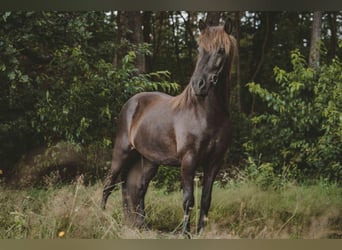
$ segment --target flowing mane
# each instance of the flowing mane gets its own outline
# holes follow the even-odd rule
[[[193,95],[191,92],[191,88],[189,83],[185,88],[182,93],[172,98],[172,109],[181,109],[188,106],[194,101],[193,99]]]

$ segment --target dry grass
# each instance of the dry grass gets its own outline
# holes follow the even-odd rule
[[[0,198],[1,207],[0,212],[0,238],[19,238],[36,239],[69,238],[123,239],[160,238],[173,239],[184,238],[180,233],[180,226],[183,215],[181,206],[182,196],[181,192],[175,192],[167,195],[161,190],[151,187],[147,193],[146,202],[147,221],[150,230],[140,230],[128,228],[124,225],[121,204],[121,191],[115,191],[110,197],[107,210],[102,211],[100,207],[100,200],[102,192],[102,183],[91,186],[84,186],[80,180],[72,185],[44,190],[33,189],[20,191],[16,190],[8,190],[1,187]],[[249,183],[242,183],[224,188],[215,187],[213,193],[213,201],[209,216],[209,223],[202,235],[194,235],[194,238],[324,238],[342,238],[342,233],[342,194],[341,188],[334,185],[321,183],[313,186],[300,186],[290,185],[279,191],[264,191]],[[196,225],[194,216],[192,216],[192,229]]]

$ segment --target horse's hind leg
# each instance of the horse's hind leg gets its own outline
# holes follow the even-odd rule
[[[123,169],[127,168],[136,160],[137,156],[137,152],[129,147],[128,143],[124,143],[120,140],[116,140],[116,141],[113,152],[111,168],[105,180],[102,199],[102,208],[105,209],[106,203],[108,198],[115,186],[115,185],[117,178],[122,170]],[[126,148],[122,145],[127,145]]]
[[[150,182],[157,172],[158,166],[153,164],[145,159],[141,158],[132,166],[123,178],[124,179],[122,191],[123,195],[124,211],[127,223],[131,225],[140,227],[144,226],[145,220],[145,204],[144,200],[147,189]]]

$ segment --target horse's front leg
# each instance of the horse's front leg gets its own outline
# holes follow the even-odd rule
[[[197,233],[201,233],[203,230],[208,220],[208,212],[211,204],[212,190],[213,184],[216,176],[219,169],[220,164],[216,164],[214,165],[206,166],[204,169],[204,176],[202,193],[201,200],[201,204],[199,221],[197,231]]]
[[[183,157],[181,165],[181,176],[182,180],[183,196],[183,207],[184,213],[183,230],[183,234],[187,235],[190,239],[191,234],[190,233],[190,212],[192,209],[194,205],[194,193],[193,195],[194,189],[194,178],[196,166],[193,155],[188,154]]]

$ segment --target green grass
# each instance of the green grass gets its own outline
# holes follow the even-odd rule
[[[146,197],[146,211],[149,230],[139,230],[126,227],[123,222],[120,190],[115,191],[109,198],[107,209],[103,212],[100,207],[100,202],[102,191],[102,184],[98,183],[92,186],[84,186],[81,182],[56,188],[21,190],[9,190],[0,186],[0,239],[7,239],[23,238],[28,239],[47,239],[58,238],[59,233],[64,232],[63,238],[85,238],[108,239],[137,238],[184,238],[180,233],[180,226],[183,218],[182,205],[182,195],[181,191],[165,194],[164,190],[151,186]],[[213,200],[209,215],[208,225],[202,235],[194,235],[194,238],[307,238],[313,239],[322,238],[342,238],[342,189],[336,185],[321,182],[311,186],[288,185],[279,190],[264,190],[252,183],[233,183],[224,188],[215,185],[213,192]],[[196,207],[193,211],[191,224],[194,232],[196,224]],[[200,196],[200,189],[197,193],[198,201]]]
[[[211,216],[214,221],[221,230],[230,230],[231,234],[239,237],[248,238],[317,238],[342,237],[342,228],[341,224],[342,218],[342,197],[341,189],[334,185],[324,185],[319,184],[310,186],[299,186],[289,185],[278,191],[272,190],[265,191],[250,183],[245,183],[236,187],[232,187],[227,190],[220,189],[215,192]]]

